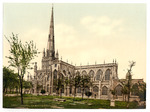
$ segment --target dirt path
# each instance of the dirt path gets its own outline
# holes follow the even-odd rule
[[[3,96],[20,96],[20,94],[6,94]]]

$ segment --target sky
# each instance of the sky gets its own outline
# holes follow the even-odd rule
[[[124,78],[127,72],[127,68],[129,68],[129,61],[134,61],[137,63],[133,68],[133,78],[138,79],[144,79],[146,82],[146,4],[142,3],[128,3],[120,4],[112,3],[81,3],[54,3],[54,16],[55,46],[55,50],[59,52],[59,58],[63,57],[62,58],[63,62],[68,60],[68,62],[78,66],[81,64],[84,65],[92,65],[96,63],[99,64],[108,63],[112,63],[115,58],[118,64],[118,76],[120,79]],[[48,36],[50,23],[51,11],[52,4],[48,3],[4,3],[3,6],[3,35],[7,36],[7,37],[11,36],[11,33],[18,34],[19,38],[22,42],[33,40],[36,44],[37,47],[40,52],[43,52],[43,49],[47,47]],[[3,66],[8,66],[8,60],[4,57],[9,55],[9,44],[3,36]],[[37,61],[39,70],[41,66],[42,53],[38,57],[33,60],[33,62]],[[30,71],[32,75],[34,71]]]

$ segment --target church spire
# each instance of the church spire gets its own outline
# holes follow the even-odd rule
[[[53,8],[53,4],[52,6],[51,15],[50,26],[49,31],[48,42],[47,49],[49,52],[49,56],[52,57],[53,60],[55,57],[55,50],[54,37],[54,19]]]
[[[49,34],[53,36],[54,36],[54,23],[53,10],[53,5],[52,5],[51,18],[50,25],[50,29]],[[51,38],[53,38],[52,36]]]

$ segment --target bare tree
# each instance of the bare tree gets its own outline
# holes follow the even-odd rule
[[[127,81],[128,93],[127,91],[128,95],[128,103],[130,98],[131,85],[132,81],[131,83],[132,79],[132,71],[133,65],[134,67],[136,62],[132,61],[128,63],[131,63],[129,65],[129,69],[127,69],[128,71],[127,70],[127,75],[126,79],[127,77]]]

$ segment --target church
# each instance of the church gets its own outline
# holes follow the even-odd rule
[[[43,50],[43,55],[41,60],[42,64],[42,65],[41,69],[37,69],[38,67],[37,63],[35,63],[34,68],[34,77],[32,80],[33,86],[32,90],[32,94],[36,94],[34,95],[40,94],[42,88],[43,89],[45,90],[47,95],[56,95],[57,93],[56,88],[53,81],[59,77],[58,75],[61,74],[63,78],[67,78],[69,79],[74,76],[77,72],[81,75],[83,76],[85,75],[89,75],[93,83],[91,87],[87,87],[88,91],[92,92],[92,96],[89,98],[104,99],[108,100],[112,99],[113,96],[110,91],[115,89],[118,101],[122,101],[123,99],[122,88],[123,90],[123,85],[126,81],[126,79],[119,79],[118,76],[118,65],[115,59],[112,63],[108,63],[89,65],[85,65],[75,66],[66,62],[62,61],[62,59],[59,59],[59,53],[55,51],[55,45],[54,26],[54,20],[53,7],[52,7],[50,24],[47,44],[47,48]],[[73,86],[63,84],[63,88],[61,92],[62,92],[62,96],[74,96],[74,91],[75,91]],[[76,89],[76,97],[81,97],[82,95],[82,91],[80,87],[79,87],[77,88]],[[143,79],[134,79],[133,81],[132,79],[133,85],[139,82],[143,83]],[[133,98],[131,95],[131,100],[135,100],[135,99],[139,100],[138,96],[133,95]],[[85,98],[88,97],[84,95]]]

